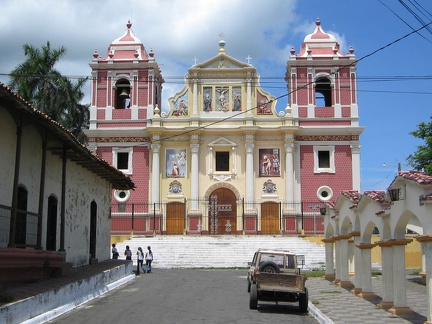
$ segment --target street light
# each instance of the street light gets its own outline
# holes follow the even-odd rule
[[[392,164],[388,164],[384,162],[383,165],[383,167],[392,166],[393,166],[398,168],[398,172],[402,171],[401,170],[401,164],[399,161],[397,165]]]

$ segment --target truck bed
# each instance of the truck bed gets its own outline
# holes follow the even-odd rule
[[[256,279],[257,287],[258,291],[268,291],[291,292],[302,293],[305,289],[305,284],[307,277],[299,275],[294,274],[274,273],[260,273],[256,275]]]

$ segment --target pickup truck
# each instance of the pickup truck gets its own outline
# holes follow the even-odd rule
[[[259,249],[254,255],[253,261],[249,263],[250,269],[247,276],[248,282],[248,291],[250,294],[250,301],[249,303],[250,309],[257,309],[259,300],[268,301],[298,302],[300,312],[307,312],[308,306],[308,291],[305,285],[307,277],[300,275],[300,271],[297,266],[298,256],[290,251],[282,250],[267,250]]]

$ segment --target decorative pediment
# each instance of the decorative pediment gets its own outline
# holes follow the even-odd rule
[[[220,54],[200,64],[195,65],[192,69],[240,69],[250,67],[250,65],[242,62],[225,54]]]
[[[208,144],[208,146],[212,147],[215,146],[227,146],[236,147],[237,145],[237,144],[233,142],[228,140],[225,138],[222,137]]]
[[[189,114],[189,104],[188,89],[186,86],[181,92],[175,95],[175,96],[168,99],[170,107],[169,116],[180,117],[187,117]]]
[[[256,108],[257,106],[256,113],[258,115],[264,115],[272,116],[276,114],[276,98],[272,96],[267,92],[262,89],[263,88],[258,87],[256,91]]]

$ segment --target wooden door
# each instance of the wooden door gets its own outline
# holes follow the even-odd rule
[[[234,193],[230,189],[226,188],[218,188],[210,194],[209,205],[209,233],[213,235],[219,235],[236,234],[237,228],[236,229],[237,205],[236,198]]]
[[[279,203],[273,202],[265,202],[261,204],[261,233],[266,235],[275,234],[280,234],[280,232]]]
[[[183,235],[185,228],[185,204],[180,202],[173,202],[167,204],[166,209],[166,233],[173,235]]]

